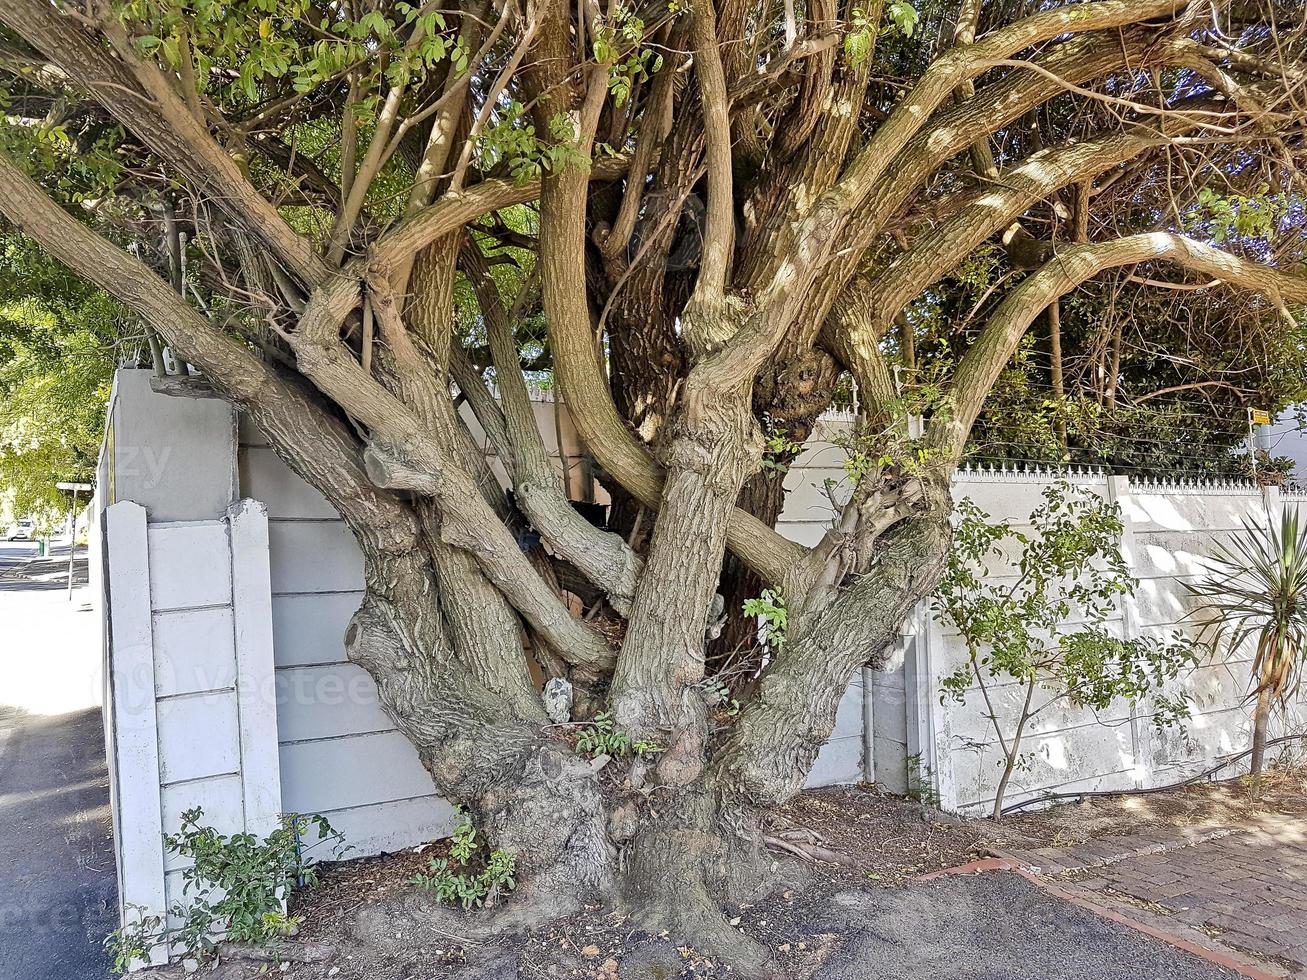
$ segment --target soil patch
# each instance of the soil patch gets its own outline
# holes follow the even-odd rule
[[[1221,969],[1052,897],[1015,875],[998,873],[921,882],[923,874],[971,862],[993,850],[1060,837],[1089,839],[1138,827],[1141,819],[1178,825],[1260,811],[1270,805],[1307,805],[1300,784],[1285,780],[1276,804],[1268,804],[1267,782],[1257,798],[1243,786],[1194,787],[1149,799],[1146,809],[1122,799],[1101,800],[995,821],[964,819],[864,786],[805,792],[774,817],[766,832],[782,845],[773,850],[781,885],[763,900],[725,910],[733,926],[773,951],[776,977],[810,980],[916,977],[1095,978],[1150,976],[1208,980],[1231,975]],[[231,959],[200,967],[198,976],[212,980],[243,980],[275,974],[305,980],[509,980],[513,978],[587,978],[591,980],[729,980],[737,971],[670,936],[646,934],[621,915],[596,907],[516,933],[493,935],[487,931],[487,914],[444,907],[409,883],[445,845],[435,844],[397,854],[325,865],[320,887],[297,898],[294,911],[305,918],[301,933],[277,957],[263,963]],[[839,861],[798,861],[794,849],[830,854]],[[186,977],[181,966],[146,974],[156,980]],[[319,961],[303,963],[297,953],[329,950]]]
[[[989,822],[989,840],[997,846],[1009,848],[1054,847],[1071,849],[1098,841],[1137,838],[1150,834],[1161,839],[1173,832],[1177,840],[1184,836],[1199,838],[1223,828],[1251,828],[1276,825],[1283,817],[1307,817],[1307,764],[1299,763],[1273,766],[1256,779],[1245,777],[1219,782],[1203,782],[1167,790],[1098,797],[1041,810],[1009,815],[1000,823]]]

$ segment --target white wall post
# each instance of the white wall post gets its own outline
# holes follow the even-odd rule
[[[262,503],[247,499],[239,501],[228,512],[231,553],[232,603],[245,831],[265,836],[277,828],[282,803],[280,787],[267,510]]]
[[[918,603],[909,620],[911,628],[904,665],[904,679],[909,765],[916,756],[918,771],[914,774],[919,785],[912,787],[914,775],[910,768],[908,775],[910,789],[933,791],[945,807],[952,804],[954,791],[952,783],[951,755],[939,751],[938,730],[941,722],[936,684],[939,625],[932,611],[933,599],[927,598]]]
[[[112,803],[119,885],[119,912],[123,922],[129,921],[128,906],[140,906],[142,916],[166,916],[166,903],[155,690],[155,678],[146,514],[142,506],[125,500],[105,510],[105,538],[107,547],[110,645],[107,668],[110,695],[106,700],[114,766]],[[150,966],[166,961],[166,949],[158,948],[151,952]]]
[[[1264,505],[1271,527],[1276,528],[1280,521],[1283,509],[1283,504],[1281,487],[1277,485],[1264,485],[1262,490]]]
[[[1135,786],[1142,789],[1153,784],[1153,726],[1140,717],[1141,710],[1151,713],[1151,699],[1139,704],[1132,710],[1130,723]],[[1113,475],[1108,478],[1107,499],[1119,506],[1122,525],[1121,553],[1128,569],[1140,568],[1135,537],[1134,505],[1128,476]],[[1127,641],[1140,638],[1140,620],[1137,596],[1133,592],[1121,598],[1122,638]]]

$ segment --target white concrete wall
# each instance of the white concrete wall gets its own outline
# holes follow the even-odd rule
[[[452,826],[452,809],[439,797],[413,746],[399,733],[381,708],[371,676],[346,660],[342,635],[362,596],[362,559],[353,537],[328,502],[280,461],[256,428],[246,422],[240,426],[239,481],[242,494],[265,502],[269,516],[272,620],[275,652],[277,723],[283,802],[287,811],[323,814],[341,832],[356,856],[390,851],[445,835]]]
[[[1055,704],[1032,721],[1023,751],[1029,752],[1029,768],[1015,773],[1006,798],[1010,804],[1052,793],[1138,788],[1174,783],[1250,746],[1250,713],[1245,703],[1250,659],[1241,655],[1208,661],[1173,684],[1192,696],[1192,717],[1181,727],[1158,732],[1152,724],[1153,702],[1118,703],[1101,712]],[[1237,484],[1149,483],[1134,485],[1124,477],[1087,477],[1074,481],[1120,505],[1125,530],[1121,550],[1139,583],[1134,596],[1122,602],[1107,627],[1122,638],[1195,632],[1194,604],[1183,585],[1202,575],[1202,559],[1247,520],[1264,525],[1282,504],[1278,491]],[[932,614],[922,635],[908,645],[907,664],[916,663],[925,683],[905,698],[910,720],[914,701],[925,721],[915,748],[931,765],[933,782],[946,807],[967,812],[990,808],[1001,772],[1001,752],[980,692],[973,685],[962,704],[939,703],[940,682],[968,659],[959,636]],[[1020,523],[1039,502],[1039,492],[1053,476],[987,472],[960,474],[954,486],[955,498],[968,497],[992,515]],[[1017,683],[989,688],[1004,729],[1010,731],[1020,708],[1023,691]],[[1301,701],[1280,725],[1296,729],[1304,722]],[[999,582],[1010,576],[1011,569],[996,560],[989,574]],[[1049,695],[1040,690],[1034,704],[1048,703]],[[875,746],[878,760],[887,750]]]
[[[270,695],[273,679],[271,606],[268,584],[268,522],[262,504],[244,500],[219,521],[148,523],[145,507],[122,500],[102,514],[109,611],[106,714],[120,913],[135,905],[156,916],[185,899],[182,888],[183,862],[164,848],[164,835],[178,831],[183,811],[203,806],[205,823],[229,834],[244,831],[265,835],[275,828],[282,808],[276,749],[276,710]]]

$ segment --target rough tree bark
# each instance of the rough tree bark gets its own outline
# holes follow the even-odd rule
[[[188,232],[212,285],[201,309],[116,240],[122,218],[85,197],[62,209],[59,185],[0,156],[0,211],[64,263],[120,300],[251,417],[285,461],[334,505],[361,544],[366,592],[344,638],[349,657],[373,676],[383,705],[447,797],[466,806],[491,842],[518,854],[524,888],[514,907],[548,916],[597,898],[731,961],[743,975],[767,973],[767,951],[732,929],[719,907],[766,886],[760,815],[800,791],[854,670],[883,662],[914,606],[934,590],[950,548],[950,479],[988,394],[1034,320],[1090,276],[1128,264],[1161,263],[1246,288],[1282,305],[1307,303],[1307,279],[1164,231],[1034,250],[1040,264],[987,305],[920,437],[909,434],[882,340],[912,300],[1068,186],[1091,208],[1093,184],[1128,161],[1158,160],[1189,139],[1228,140],[1246,155],[1288,146],[1267,123],[1294,118],[1303,76],[1284,66],[1285,54],[1207,47],[1194,41],[1210,5],[1169,0],[1090,0],[984,27],[979,3],[962,3],[955,47],[935,53],[897,100],[881,99],[871,81],[884,4],[812,3],[788,26],[773,5],[700,0],[636,29],[618,11],[551,0],[448,12],[469,67],[389,71],[365,59],[299,93],[270,73],[244,117],[194,76],[201,63],[173,65],[139,42],[152,26],[29,0],[5,0],[0,19],[20,41],[31,99],[75,99],[98,125],[120,124],[137,194],[186,187]],[[773,529],[784,500],[782,480],[761,468],[767,423],[801,445],[847,372],[860,393],[843,504],[817,544],[789,542]],[[605,480],[643,511],[650,533],[630,542],[578,515],[536,429],[516,330],[543,315],[554,380]],[[790,624],[754,666],[738,715],[718,710],[707,630],[722,601],[735,616],[727,646],[749,631],[738,607],[765,586],[784,596]],[[622,731],[658,750],[597,765],[568,744],[578,725],[548,725],[527,650],[547,676],[571,679],[579,700],[603,702]],[[1054,99],[1071,106],[1107,101],[1112,123],[1015,160],[994,153],[1007,126]],[[292,152],[263,152],[249,134],[312,124],[341,136],[340,171]],[[493,445],[508,481],[496,481],[455,402],[456,387]],[[389,60],[422,49],[424,27],[402,22],[384,42]],[[1199,96],[1161,70],[1177,65],[1226,81]],[[656,36],[667,61],[658,72],[631,72],[628,60]],[[507,292],[495,267],[528,265],[520,295]],[[463,348],[470,337],[490,350],[484,377]],[[365,90],[377,95],[374,126],[358,126]],[[476,312],[459,320],[459,282],[469,285]],[[281,203],[292,200],[321,220],[292,222]],[[1122,79],[1157,89],[1127,100]],[[908,214],[918,204],[934,216],[924,230]],[[222,288],[266,279],[269,289]]]

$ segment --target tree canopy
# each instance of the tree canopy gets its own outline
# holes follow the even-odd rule
[[[444,793],[467,807],[497,848],[518,858],[525,902],[549,910],[593,894],[761,973],[766,961],[712,907],[761,883],[760,813],[800,789],[855,668],[885,659],[907,615],[943,574],[950,543],[950,476],[969,452],[1019,459],[1092,458],[1112,433],[1125,466],[1155,454],[1188,417],[1302,395],[1304,26],[1301,3],[1161,0],[848,2],[477,0],[454,9],[416,2],[4,0],[0,57],[6,76],[0,211],[50,254],[140,317],[155,365],[164,344],[248,414],[287,462],[335,505],[361,545],[367,589],[344,640]],[[817,541],[791,542],[776,531],[788,467],[828,407],[853,410],[844,480],[830,489],[836,516]],[[565,403],[612,503],[600,527],[574,507],[546,450],[529,401],[527,378],[548,380]],[[546,719],[538,688],[546,677],[570,685],[575,726],[603,711],[613,730],[647,751],[596,771]],[[466,401],[508,476],[501,485],[459,411]],[[769,619],[763,643],[743,609]]]

